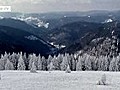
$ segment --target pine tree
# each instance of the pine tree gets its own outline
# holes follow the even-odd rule
[[[113,58],[110,63],[109,70],[110,71],[118,71],[118,67],[119,69],[118,64],[117,58],[113,57]]]
[[[55,66],[57,66],[56,70],[60,70],[61,68],[61,64],[63,60],[63,54],[59,54],[56,58],[56,62]]]
[[[11,63],[8,58],[7,61],[5,65],[5,70],[14,70],[14,69],[13,63]]]
[[[48,66],[48,70],[51,71],[55,70],[55,68],[52,61],[51,62]]]
[[[101,55],[98,59],[98,63],[97,67],[98,65],[98,70],[101,71],[102,69],[102,63],[103,59]]]
[[[36,73],[36,69],[37,69],[34,62],[33,61],[32,66],[30,72],[35,73]]]
[[[48,65],[52,62],[50,61],[54,58],[50,55],[49,55],[47,61],[47,65]]]
[[[33,61],[37,69],[38,62],[38,58],[37,60],[36,54],[32,54],[34,55],[29,55],[29,69],[31,69],[32,65]]]
[[[28,67],[29,65],[29,71],[31,69],[33,61],[33,55],[29,54],[31,55],[28,56],[29,63]]]
[[[0,60],[0,70],[4,70],[5,69],[4,65],[5,67],[4,62],[3,56]]]
[[[71,73],[70,66],[68,64],[66,71],[66,73]]]
[[[92,70],[91,59],[91,57],[89,56],[87,56],[85,62],[85,69],[88,70]]]
[[[18,64],[17,69],[20,70],[25,70],[26,66],[25,68],[25,65],[24,61],[21,54],[18,60]]]
[[[1,56],[0,63],[0,70],[5,70],[5,65],[9,56],[10,55],[5,52],[5,54]]]
[[[54,56],[51,62],[53,62],[53,64],[55,68],[55,70],[60,70],[59,59],[55,56]]]
[[[65,56],[64,55],[63,60],[61,64],[61,70],[64,71],[65,71],[68,65],[68,63],[67,56]]]
[[[43,55],[42,57],[42,68],[43,70],[47,70],[47,61]]]
[[[37,67],[38,65],[38,70],[42,70],[42,60],[40,54],[38,57],[38,64]]]
[[[78,61],[76,67],[76,71],[82,71],[82,64],[81,60],[82,62],[82,57],[79,56]]]
[[[100,81],[98,81],[98,85],[106,85],[106,76],[107,75],[103,74]]]
[[[109,67],[109,63],[108,58],[106,55],[104,58],[105,61],[103,62],[105,62],[104,71],[108,71]]]
[[[15,70],[17,70],[17,68],[18,56],[17,54],[13,52],[12,55],[10,55],[9,59],[12,63],[14,67]]]
[[[77,70],[76,69],[76,60],[75,60],[73,55],[71,55],[71,66],[73,71]]]

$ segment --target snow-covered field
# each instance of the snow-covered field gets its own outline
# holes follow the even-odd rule
[[[0,72],[2,79],[0,81],[0,90],[120,90],[120,72],[107,72],[89,71],[81,72],[83,71],[78,72],[66,73],[62,71],[51,71],[51,73],[50,73],[47,71],[41,71],[37,73],[31,73],[28,71],[0,71]],[[107,84],[109,85],[96,85],[97,82],[105,72],[107,79]]]

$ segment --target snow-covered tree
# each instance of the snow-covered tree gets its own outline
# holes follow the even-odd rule
[[[38,65],[38,70],[42,70],[42,60],[40,55],[39,53],[38,60],[38,64],[37,67]]]
[[[26,55],[26,53],[24,53],[22,57],[24,61],[27,71],[28,69],[29,61]]]
[[[55,65],[54,67],[52,60],[51,63],[47,66],[49,67],[47,67],[49,71],[51,71],[55,70]]]
[[[42,68],[43,70],[47,70],[47,61],[43,55],[42,57]]]
[[[86,55],[85,65],[85,69],[88,70],[92,70],[91,59],[93,57],[87,56]]]
[[[98,82],[97,84],[100,85],[106,85],[106,75],[104,73],[101,78]]]
[[[4,59],[2,57],[0,60],[0,70],[4,70],[5,68],[4,63]]]
[[[63,60],[63,56],[65,56],[63,54],[59,54],[56,58],[56,64],[55,65],[57,70],[60,70],[61,67],[60,67]]]
[[[47,61],[47,65],[48,65],[52,62],[50,61],[54,58],[50,55],[49,55]]]
[[[65,71],[68,65],[68,63],[67,56],[65,56],[64,55],[63,60],[61,64],[61,70],[64,71]]]
[[[76,65],[76,71],[82,71],[82,58],[83,57],[79,56],[78,61]]]
[[[77,70],[76,69],[76,60],[74,59],[74,55],[72,53],[71,58],[71,66],[73,71]]]
[[[37,59],[36,54],[33,54],[29,56],[29,69],[31,69],[33,61],[34,63],[36,66],[36,68],[38,63],[36,62],[38,62]]]
[[[9,56],[5,51],[5,54],[1,56],[0,63],[0,70],[5,70],[5,65]]]
[[[65,72],[67,73],[71,73],[70,66],[68,65]]]
[[[108,71],[109,69],[109,61],[107,56],[105,56],[104,59],[105,64],[104,67],[104,71]]]
[[[60,70],[59,60],[55,55],[52,60],[53,64],[55,68],[55,70]]]
[[[103,67],[102,68],[103,58],[101,55],[98,59],[98,63],[97,67],[98,65],[98,70],[101,71]]]
[[[14,67],[12,61],[11,63],[9,59],[7,59],[7,61],[5,65],[5,70],[14,70]]]
[[[17,69],[20,70],[25,70],[26,66],[25,68],[25,65],[24,61],[21,54],[18,60],[18,64]]]
[[[118,71],[118,67],[119,69],[118,64],[117,58],[113,57],[113,58],[110,63],[109,70],[110,71]]]
[[[30,70],[31,71],[29,72],[36,73],[36,68],[37,70],[35,63],[33,61],[32,66]]]
[[[9,59],[11,63],[12,61],[15,71],[17,69],[17,65],[18,61],[19,58],[17,54],[13,52],[12,55],[10,55]]]

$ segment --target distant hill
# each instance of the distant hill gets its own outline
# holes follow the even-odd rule
[[[51,46],[51,45],[47,43],[43,40],[35,35],[30,33],[23,30],[18,29],[9,27],[7,26],[0,26],[0,53],[4,53],[5,51],[8,52],[20,52],[20,51],[28,53],[34,53],[38,54],[40,53],[42,55],[46,55],[51,54],[56,50],[54,46]]]

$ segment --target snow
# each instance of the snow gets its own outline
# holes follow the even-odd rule
[[[38,40],[38,38],[32,35],[28,36],[25,36],[26,39],[33,40]]]
[[[52,45],[54,45],[54,42],[49,43]]]
[[[4,19],[4,17],[0,16],[0,19]]]
[[[114,21],[111,19],[107,19],[107,21],[106,19],[104,23],[109,23]]]
[[[67,47],[64,45],[59,46],[62,48],[63,48]]]
[[[29,16],[29,17],[22,16],[18,16],[16,17],[11,17],[11,18],[16,20],[25,21],[26,23],[31,25],[35,27],[37,26],[38,27],[43,27],[48,28],[49,27],[49,23],[46,23],[38,18]]]
[[[53,43],[55,42],[49,42],[49,43],[59,49],[65,48],[67,46],[63,45],[57,45]]]
[[[103,39],[103,37],[98,38],[94,39],[90,42],[97,42]]]
[[[113,35],[115,31],[113,29],[112,34]]]
[[[91,71],[82,71],[76,72],[66,73],[63,71],[49,71],[51,72],[45,71],[40,71],[37,73],[31,73],[28,71],[0,71],[0,72],[2,79],[0,81],[0,90],[120,90],[120,84],[119,86],[120,80],[120,72],[113,72]],[[97,85],[98,80],[100,79],[103,74],[106,74],[106,83],[109,85]]]
[[[65,48],[67,46],[63,45],[56,45],[54,44],[55,47],[59,49]],[[52,45],[52,44],[51,43],[51,45]]]
[[[64,16],[65,19],[67,16]]]
[[[88,18],[91,18],[91,16],[88,16]]]
[[[44,25],[45,28],[49,28],[49,23],[47,23],[45,24]]]

